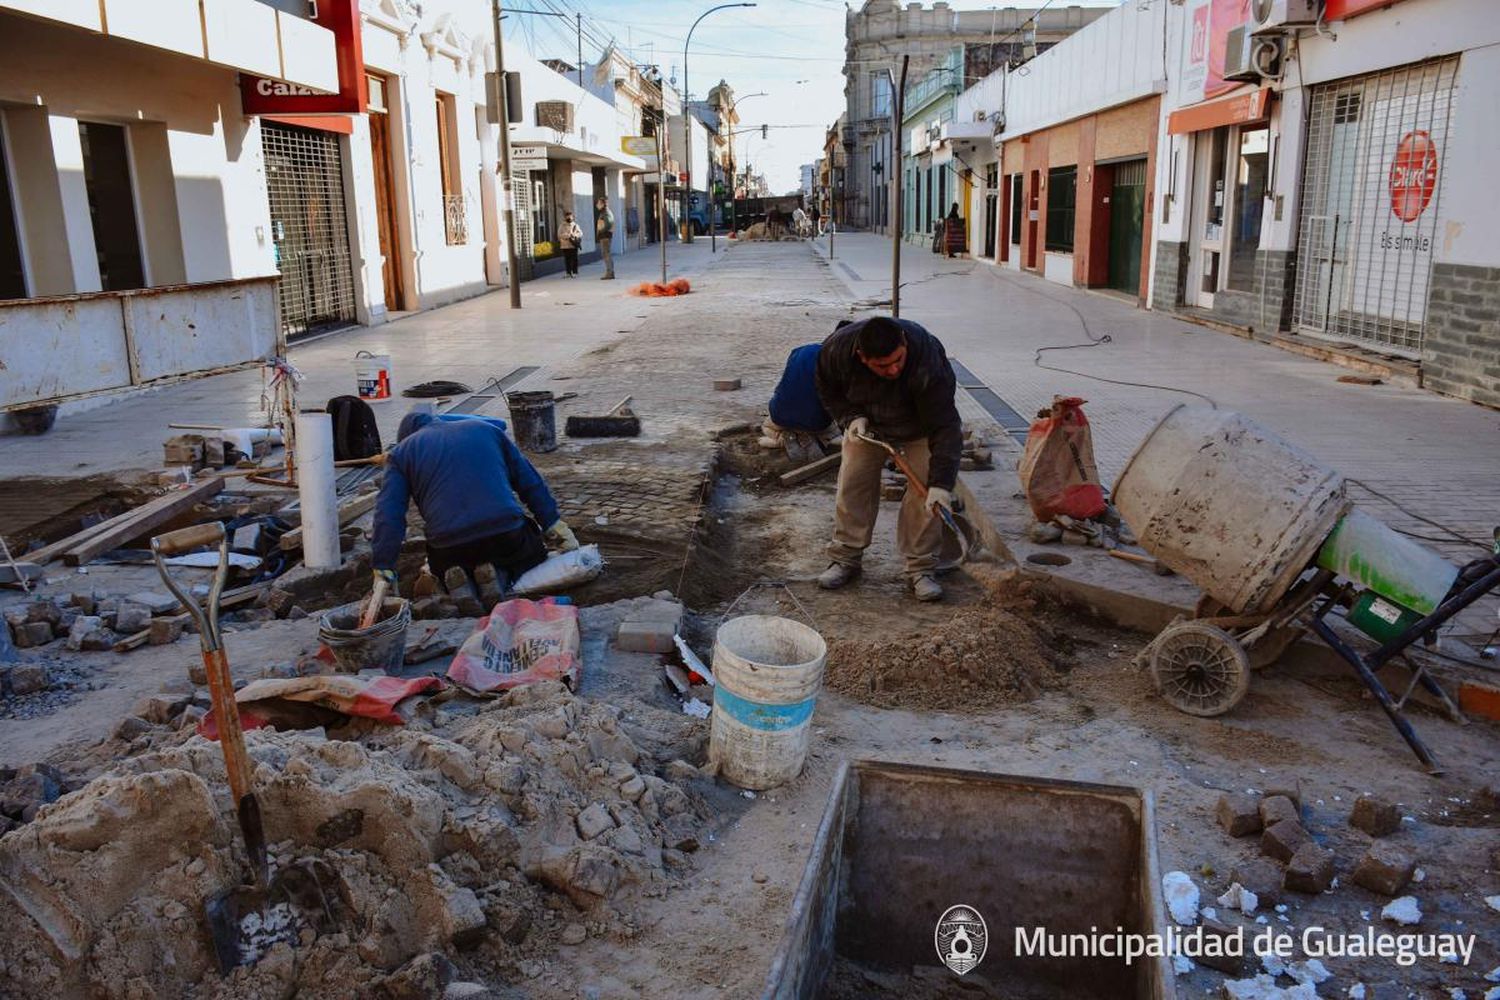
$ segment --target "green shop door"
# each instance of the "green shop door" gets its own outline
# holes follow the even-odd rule
[[[1141,252],[1146,184],[1146,159],[1139,159],[1115,165],[1110,210],[1109,259],[1109,287],[1134,295],[1139,295],[1141,260]]]

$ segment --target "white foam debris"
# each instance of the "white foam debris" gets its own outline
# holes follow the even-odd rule
[[[1287,969],[1286,964],[1280,956],[1271,953],[1261,956],[1262,965],[1266,972],[1273,977],[1278,977],[1286,973]]]
[[[1420,922],[1422,916],[1417,899],[1413,896],[1403,896],[1393,900],[1384,907],[1381,912],[1381,918],[1405,926],[1413,925]]]
[[[1465,990],[1456,987],[1449,990],[1449,994],[1450,1000],[1467,1000],[1467,995]]]
[[[1417,883],[1423,882],[1426,877],[1425,869],[1418,867],[1413,872],[1412,880]]]
[[[1179,925],[1190,926],[1197,923],[1199,896],[1199,890],[1189,875],[1181,871],[1172,871],[1163,876],[1162,887],[1166,905],[1173,920]]]
[[[712,710],[710,705],[695,697],[683,703],[682,707],[684,714],[701,719],[708,719]]]
[[[1302,962],[1287,963],[1286,974],[1298,983],[1320,984],[1332,977],[1332,972],[1326,968],[1320,960],[1315,958]]]
[[[1175,954],[1172,958],[1174,970],[1174,974],[1180,976],[1191,972],[1195,968],[1195,964],[1191,959],[1184,955],[1180,954]]]
[[[1486,896],[1484,901],[1492,910],[1500,911],[1500,895]]]
[[[1239,910],[1242,914],[1249,915],[1254,913],[1259,903],[1258,896],[1253,892],[1243,887],[1237,882],[1233,882],[1227,891],[1217,899],[1218,904],[1231,910]],[[1263,919],[1257,921],[1264,923]]]
[[[1201,907],[1200,912],[1201,916],[1210,920],[1216,920],[1218,915],[1215,907],[1208,906],[1210,907]]]
[[[1489,982],[1500,983],[1500,966],[1498,966],[1487,973],[1484,978]]]
[[[1316,988],[1310,984],[1298,984],[1288,988],[1283,988],[1277,985],[1273,976],[1266,974],[1260,974],[1250,979],[1236,980],[1225,980],[1223,984],[1224,996],[1229,1000],[1317,1000]]]
[[[1499,986],[1488,989],[1483,996],[1483,1000],[1500,1000],[1500,986]]]
[[[1444,964],[1457,964],[1461,961],[1459,955],[1455,952],[1445,952],[1440,955],[1439,961]]]
[[[1366,993],[1366,988],[1363,983],[1356,982],[1348,988],[1346,995],[1353,1000],[1364,1000]]]

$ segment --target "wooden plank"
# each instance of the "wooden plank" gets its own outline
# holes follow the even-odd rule
[[[72,566],[82,565],[93,558],[145,533],[187,511],[200,501],[216,495],[224,489],[225,481],[220,477],[215,477],[164,497],[165,502],[138,517],[126,520],[117,526],[96,535],[80,545],[68,550],[64,555],[65,564]]]
[[[809,480],[839,465],[842,457],[842,451],[837,451],[809,464],[782,474],[779,478],[781,486],[793,486]]]
[[[179,492],[170,492],[153,498],[145,503],[99,522],[25,555],[28,560],[43,565],[62,556],[68,551],[107,531],[124,526],[152,513],[171,501]]]
[[[378,491],[370,491],[338,504],[338,522],[340,529],[373,509],[378,498]],[[301,549],[302,528],[299,526],[283,534],[278,542],[278,547],[285,552]]]

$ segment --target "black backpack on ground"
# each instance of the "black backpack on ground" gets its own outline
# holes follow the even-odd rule
[[[367,458],[380,453],[382,446],[374,411],[368,403],[356,396],[344,395],[330,399],[325,408],[332,418],[335,461]]]

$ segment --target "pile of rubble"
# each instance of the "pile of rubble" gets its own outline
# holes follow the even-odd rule
[[[235,996],[423,995],[413,983],[455,977],[459,967],[489,982],[549,977],[555,949],[601,935],[626,942],[638,932],[622,889],[671,886],[706,833],[709,809],[699,795],[707,776],[675,755],[701,753],[707,727],[700,721],[639,706],[631,712],[576,697],[559,683],[521,687],[496,700],[431,699],[407,727],[374,729],[359,740],[330,739],[322,730],[247,734],[274,870],[314,859],[338,873],[340,912],[335,929],[293,919],[265,940],[257,961],[234,970],[222,986]],[[242,859],[217,745],[172,729],[170,717],[131,746],[145,748],[73,793],[34,810],[34,821],[0,839],[0,877],[12,890],[0,900],[0,921],[9,931],[0,961],[0,993],[110,996],[187,995],[198,982],[220,984],[210,941],[200,927],[205,899],[240,882]]]

